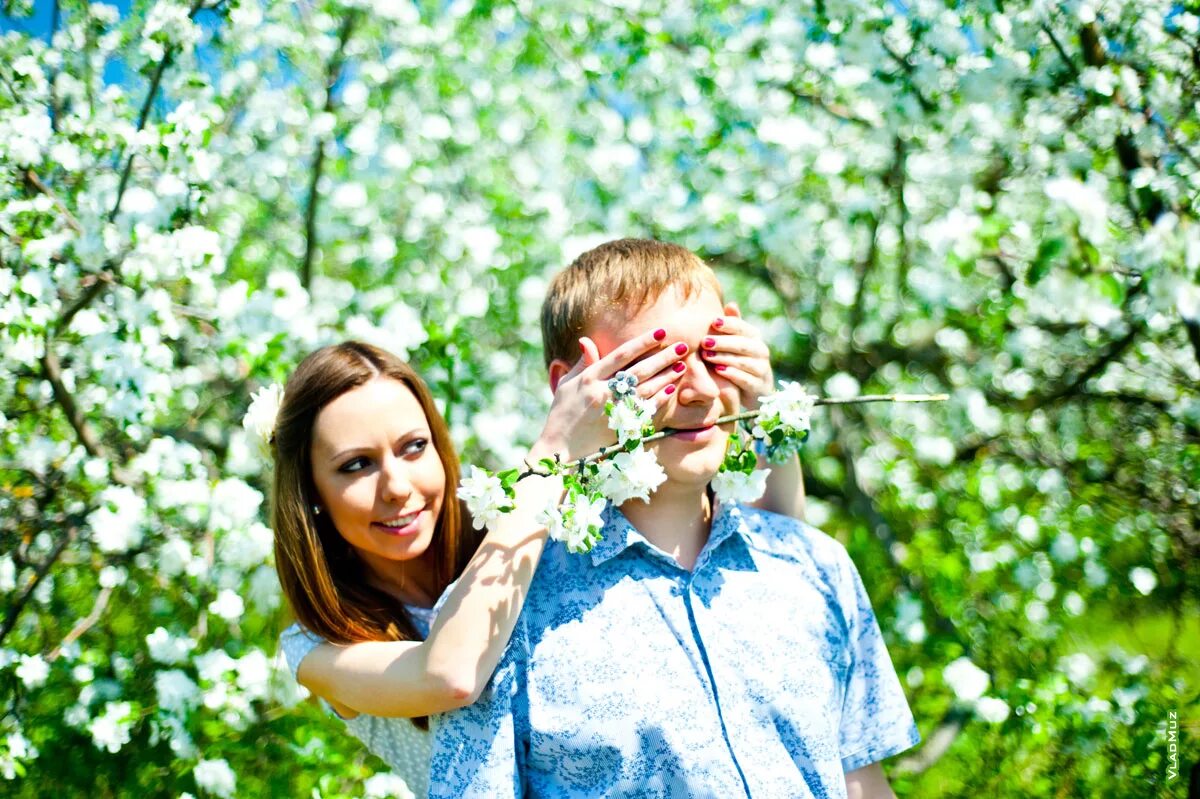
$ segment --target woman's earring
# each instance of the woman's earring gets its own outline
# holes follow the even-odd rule
[[[313,504],[311,507],[314,516],[319,516],[321,512],[321,509],[319,505]]]

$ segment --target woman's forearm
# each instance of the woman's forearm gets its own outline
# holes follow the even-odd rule
[[[516,483],[515,509],[495,522],[444,603],[424,645],[429,675],[445,686],[451,697],[463,705],[473,702],[491,677],[513,632],[546,541],[546,527],[536,520],[542,510],[560,500],[563,490],[562,477],[531,476]]]
[[[801,520],[805,519],[806,497],[802,472],[798,455],[794,455],[783,464],[770,464],[771,473],[767,479],[766,490],[761,498],[752,504],[760,509],[789,516]],[[760,459],[760,465],[766,466],[765,459]]]
[[[562,477],[533,476],[516,483],[515,508],[495,523],[450,592],[424,642],[367,642],[346,646],[321,645],[312,651],[301,663],[298,675],[301,683],[326,700],[344,717],[359,713],[388,717],[415,717],[447,711],[474,702],[496,668],[515,627],[546,540],[546,527],[536,520],[541,511],[562,498]]]

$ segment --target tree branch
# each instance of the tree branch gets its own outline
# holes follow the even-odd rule
[[[40,178],[31,168],[25,171],[24,176],[27,182],[42,194],[51,199],[57,209],[62,215],[68,226],[76,233],[82,235],[83,231],[81,225],[60,199]]]
[[[95,603],[88,615],[79,621],[64,638],[48,655],[46,659],[52,662],[60,656],[63,649],[71,644],[97,623],[106,608],[113,591],[112,587],[104,587],[97,596]]]
[[[1198,365],[1200,365],[1200,319],[1185,319],[1184,323]]]
[[[54,564],[77,535],[77,529],[76,525],[70,525],[66,533],[58,542],[53,550],[37,568],[33,576],[20,595],[10,608],[0,628],[0,643],[2,643],[15,626],[16,622],[38,586]]]
[[[85,449],[91,457],[108,458],[103,445],[74,400],[73,396],[64,383],[61,364],[53,348],[53,340],[48,336],[45,342],[45,352],[41,360],[44,372],[53,389],[54,396]]]
[[[960,734],[970,715],[964,710],[956,708],[949,711],[919,749],[913,754],[897,761],[895,767],[897,773],[906,774],[920,774],[931,767],[949,750]]]
[[[796,100],[817,108],[835,118],[867,129],[873,129],[877,126],[870,121],[857,115],[851,110],[842,104],[828,102],[818,95],[804,91],[792,83],[774,84],[788,93]]]
[[[1139,332],[1139,326],[1131,325],[1129,331],[1121,338],[1111,343],[1101,355],[1073,378],[1048,394],[1040,397],[1032,407],[1036,407],[1042,404],[1051,403],[1079,393],[1081,388],[1092,378],[1102,373],[1110,363],[1118,358],[1131,346]]]
[[[305,210],[305,245],[300,276],[302,285],[308,290],[311,286],[312,266],[317,246],[316,213],[319,197],[319,184],[323,171],[327,139],[322,136],[317,139],[313,156]],[[345,60],[345,48],[352,33],[357,17],[356,13],[347,13],[339,31],[338,46],[327,67],[323,108],[324,113],[330,114],[334,111],[333,90],[341,75]]]

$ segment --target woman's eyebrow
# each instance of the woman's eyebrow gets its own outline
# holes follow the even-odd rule
[[[370,450],[374,448],[370,445],[362,446],[350,447],[340,450],[328,459],[329,462],[337,461],[349,455]],[[397,437],[397,440],[403,440],[418,435],[430,437],[431,435],[427,427],[423,426],[419,426],[413,428]]]

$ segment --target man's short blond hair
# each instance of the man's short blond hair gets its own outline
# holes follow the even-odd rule
[[[706,289],[712,290],[721,298],[721,287],[712,269],[693,253],[681,246],[653,240],[621,239],[602,244],[584,253],[552,280],[542,307],[541,318],[544,356],[547,367],[557,358],[572,364],[580,355],[578,341],[598,318],[610,312],[631,315],[657,300],[669,288],[678,288],[686,299]]]

